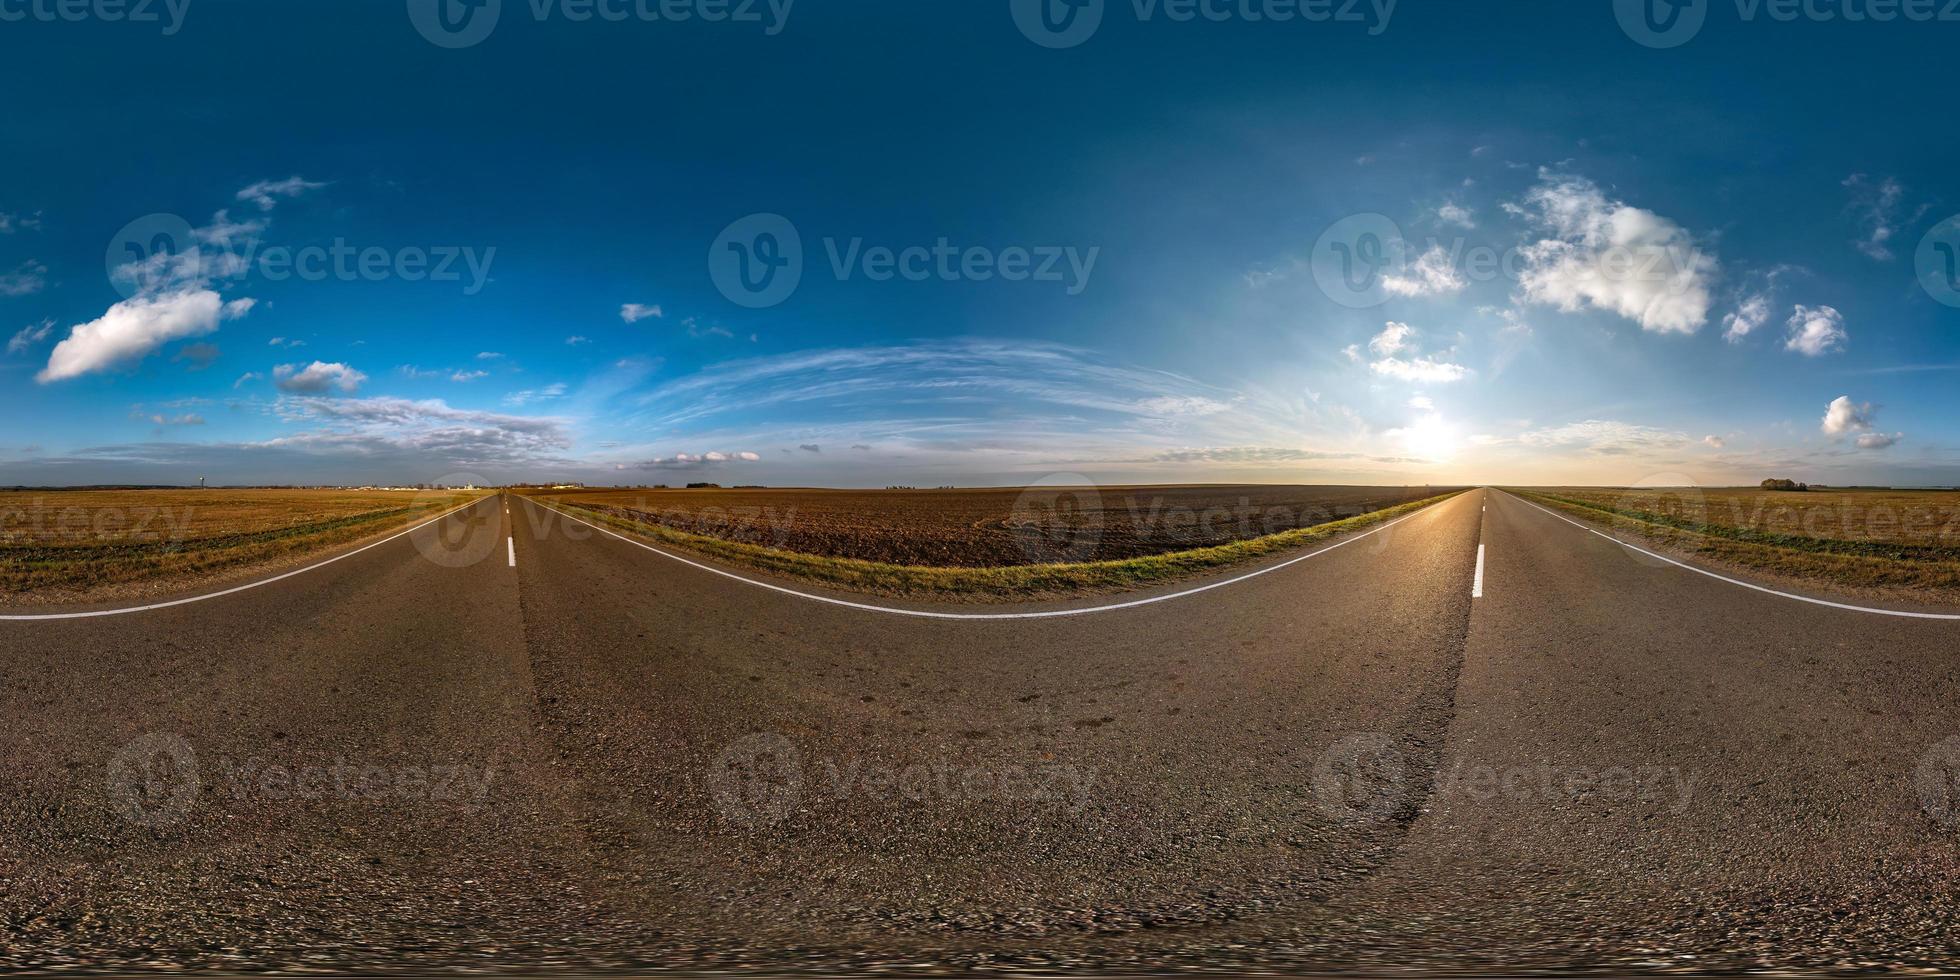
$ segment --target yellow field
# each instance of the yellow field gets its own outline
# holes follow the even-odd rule
[[[458,505],[479,494],[448,492],[313,490],[172,490],[0,491],[0,601],[13,604],[84,599],[135,592],[154,592],[277,564],[410,523]]]
[[[1516,491],[1573,516],[1636,535],[1678,551],[1791,577],[1860,588],[1901,588],[1927,593],[1927,599],[1960,599],[1960,491],[1814,489],[1806,492],[1764,491],[1753,488],[1662,488],[1658,489],[1540,488]]]

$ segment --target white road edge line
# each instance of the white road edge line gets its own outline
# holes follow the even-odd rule
[[[507,546],[509,567],[516,567],[517,563],[514,548],[514,537],[507,537]]]
[[[312,571],[356,555],[427,527],[457,513],[479,505],[490,498],[486,497],[453,509],[427,521],[346,553],[309,566],[220,591],[197,596],[140,606],[115,609],[80,612],[24,615],[0,615],[0,621],[38,621],[95,618],[144,612],[204,601],[253,589]]]
[[[686,565],[749,585],[809,600],[866,611],[921,618],[956,620],[1013,620],[1069,617],[1138,607],[1185,597],[1245,581],[1307,560],[1389,529],[1430,509],[1426,507],[1368,531],[1287,561],[1229,579],[1171,594],[1095,607],[1015,613],[950,613],[879,606],[808,593],[745,577],[667,552],[525,497],[527,503],[540,507],[617,539]]]
[[[1482,598],[1484,589],[1484,572],[1485,544],[1479,543],[1478,548],[1472,590],[1472,599]]]
[[[1551,516],[1622,546],[1675,566],[1734,585],[1784,598],[1827,607],[1868,614],[1907,618],[1948,621],[1960,621],[1960,614],[1916,612],[1860,606],[1826,600],[1785,592],[1722,575],[1648,550],[1582,524],[1514,494],[1507,494]]]

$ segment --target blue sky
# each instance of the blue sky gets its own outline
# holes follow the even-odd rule
[[[1960,22],[1866,18],[1862,0],[1820,0],[1790,19],[1748,0],[1703,0],[1699,28],[1654,47],[1621,22],[1627,3],[1176,4],[1107,0],[1087,34],[1045,36],[1024,2],[651,3],[505,0],[445,35],[430,0],[153,3],[112,21],[97,0],[64,17],[49,0],[0,2],[0,67],[13,93],[0,154],[0,483],[427,482],[450,479],[866,485],[1017,484],[1073,473],[1103,482],[1732,483],[1777,476],[1836,483],[1960,484],[1960,320],[1944,258],[1960,237],[1949,73]]]

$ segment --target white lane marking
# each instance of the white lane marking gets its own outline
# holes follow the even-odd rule
[[[1478,546],[1475,570],[1473,579],[1472,598],[1474,599],[1483,597],[1484,569],[1485,545],[1481,543]]]
[[[1781,591],[1729,577],[1650,551],[1589,527],[1528,500],[1509,495],[1547,514],[1574,526],[1625,547],[1675,566],[1734,585],[1784,598],[1837,609],[1870,614],[1906,618],[1949,621],[1960,621],[1960,614],[1917,612],[1868,607],[1825,600]]]
[[[489,497],[455,508],[432,519],[357,549],[313,565],[291,571],[269,578],[203,595],[134,607],[82,612],[24,615],[0,615],[0,621],[36,621],[93,618],[128,614],[160,609],[204,601],[256,588],[309,572],[348,558],[412,533],[462,511],[480,505]]]
[[[514,548],[514,537],[507,537],[508,562],[510,567],[516,567],[517,563]]]
[[[745,577],[676,555],[583,520],[557,509],[526,498],[526,502],[543,508],[627,543],[689,566],[749,585],[809,600],[867,611],[922,618],[957,620],[1011,620],[1067,617],[1132,608],[1189,596],[1241,582],[1285,568],[1371,536],[1427,511],[1427,507],[1368,531],[1287,561],[1226,580],[1170,594],[1095,607],[1015,613],[948,613],[879,606],[808,593]]]

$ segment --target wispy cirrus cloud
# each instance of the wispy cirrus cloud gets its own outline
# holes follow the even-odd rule
[[[37,324],[31,324],[18,331],[9,339],[6,348],[8,355],[17,355],[46,340],[54,328],[55,322],[52,318],[44,320]]]
[[[34,260],[27,260],[8,272],[0,273],[0,297],[22,297],[35,294],[46,288],[48,268],[43,264]]]
[[[236,200],[256,205],[263,212],[271,212],[280,200],[295,198],[309,191],[328,186],[323,182],[313,182],[296,175],[282,180],[263,180],[256,182],[237,192]]]

